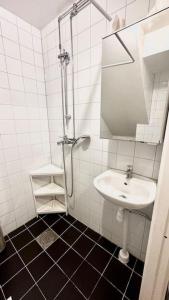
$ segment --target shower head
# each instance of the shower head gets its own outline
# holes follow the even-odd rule
[[[98,4],[95,0],[90,0],[91,3],[104,15],[106,19],[110,22],[112,21],[112,17]]]

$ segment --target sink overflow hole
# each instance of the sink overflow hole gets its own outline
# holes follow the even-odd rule
[[[124,195],[119,195],[119,197],[121,197],[125,199],[128,198]]]

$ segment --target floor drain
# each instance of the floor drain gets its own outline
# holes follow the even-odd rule
[[[59,237],[52,229],[48,229],[46,230],[37,237],[36,240],[41,247],[45,250],[56,241]]]

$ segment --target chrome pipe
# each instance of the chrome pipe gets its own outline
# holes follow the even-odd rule
[[[112,21],[112,17],[98,4],[95,0],[90,0],[90,1],[100,12],[100,13],[104,15],[104,16],[109,22]]]
[[[73,34],[72,19],[72,15],[70,15],[70,27],[71,43],[71,67],[72,83],[72,100],[73,112],[73,116],[72,120],[73,124],[73,136],[75,139],[76,134],[75,129],[75,100],[74,83],[74,55]]]

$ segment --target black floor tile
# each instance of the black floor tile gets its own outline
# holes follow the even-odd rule
[[[53,262],[48,255],[44,252],[43,252],[34,260],[28,265],[28,268],[33,277],[34,277],[35,281],[38,281],[44,274],[45,273],[50,269],[53,264]]]
[[[14,254],[12,257],[7,260],[2,264],[1,263],[0,270],[0,283],[1,285],[5,283],[18,272],[19,272],[24,266],[22,262],[17,254]]]
[[[107,252],[97,245],[95,245],[95,246],[87,257],[87,261],[95,267],[98,271],[102,273],[105,268],[107,265],[111,257],[111,255]]]
[[[35,286],[21,299],[26,300],[41,300],[45,299],[42,295],[40,291],[37,286]]]
[[[82,235],[75,243],[73,246],[73,247],[81,256],[85,258],[86,256],[92,248],[94,246],[94,242],[84,235]]]
[[[102,236],[98,242],[98,244],[104,248],[104,249],[108,251],[112,254],[114,254],[115,250],[117,247],[117,246],[105,238],[103,237]]]
[[[126,264],[132,269],[133,269],[135,265],[137,259],[132,255],[129,253],[129,262]],[[115,252],[114,255],[117,259],[118,258],[120,249],[122,248],[118,247]]]
[[[49,227],[41,220],[37,222],[30,227],[29,228],[29,229],[35,238],[36,237],[39,235]]]
[[[62,239],[66,242],[71,246],[79,237],[81,234],[81,232],[77,230],[77,229],[72,226],[68,228],[62,235]]]
[[[46,250],[52,258],[56,261],[67,251],[69,247],[67,246],[65,242],[64,242],[60,239],[57,240]]]
[[[109,299],[116,300],[121,300],[123,296],[121,293],[108,282],[107,281],[107,280],[102,277],[99,282],[95,289],[90,298],[90,300],[111,300]]]
[[[6,284],[5,285],[3,288],[6,298],[12,296],[12,300],[18,300],[33,286],[34,282],[26,269],[24,269],[20,272]]]
[[[53,300],[57,295],[66,283],[68,279],[56,265],[54,265],[50,271],[38,282],[38,285],[43,293],[47,300]]]
[[[130,269],[115,258],[113,257],[111,261],[105,271],[104,276],[114,285],[115,285],[123,294],[125,290],[130,277],[132,271]]]
[[[82,232],[84,232],[87,228],[87,226],[82,223],[81,222],[77,220],[78,221],[74,221],[76,222],[72,225],[74,226],[79,230]]]
[[[8,234],[9,237],[11,238],[15,236],[21,232],[26,229],[24,225],[20,227]]]
[[[25,264],[27,264],[33,260],[41,251],[42,253],[42,249],[39,245],[34,239],[33,241],[19,251],[19,253],[23,260]]]
[[[86,297],[89,297],[100,276],[98,272],[93,269],[88,263],[84,261],[80,267],[74,275],[73,274],[72,280],[75,284],[81,291]]]
[[[26,230],[24,231],[12,239],[12,242],[17,250],[19,250],[26,245],[31,241],[33,240],[33,238],[31,234],[30,234],[28,230]]]
[[[6,242],[6,246],[5,248],[0,254],[0,263],[2,263],[13,254],[15,253],[15,250],[11,242],[9,241]]]
[[[70,225],[70,224],[63,219],[59,220],[58,222],[52,226],[52,228],[57,234],[61,235]]]
[[[38,217],[36,217],[32,219],[25,224],[26,227],[29,227],[41,219]]]
[[[59,300],[66,300],[70,299],[75,300],[84,300],[85,298],[83,296],[71,282],[69,282],[64,288],[61,293],[60,293],[56,299]]]
[[[0,300],[5,300],[5,298],[3,294],[2,289],[0,289]]]
[[[144,263],[142,261],[138,260],[137,260],[134,270],[136,272],[142,276],[143,275]]]
[[[137,300],[139,299],[139,295],[141,284],[141,276],[140,276],[133,272],[131,279],[129,283],[129,285],[127,289],[126,296],[131,300]]]
[[[74,273],[82,262],[82,259],[74,250],[70,249],[65,254],[58,262],[58,264],[60,267],[67,275],[69,277]]]
[[[58,214],[50,214],[46,215],[43,219],[49,226],[51,226],[57,221],[61,218],[60,217]]]
[[[72,223],[76,221],[76,219],[70,215],[66,215],[68,216],[64,215],[64,219],[70,223],[72,224]]]
[[[100,239],[101,236],[96,232],[89,228],[87,228],[86,232],[85,230],[85,235],[86,235],[96,242]]]

